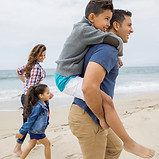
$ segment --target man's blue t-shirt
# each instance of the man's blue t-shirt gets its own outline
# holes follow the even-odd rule
[[[95,62],[99,64],[106,70],[106,74],[104,79],[100,87],[104,92],[113,98],[114,94],[114,90],[116,79],[117,76],[119,71],[118,58],[118,50],[114,47],[110,45],[104,44],[98,44],[93,46],[92,46],[88,51],[85,56],[83,71],[82,75],[80,76],[84,77],[84,74],[87,66],[89,62]],[[97,118],[82,99],[76,98],[74,98],[74,102],[73,103],[79,106],[85,110],[92,118],[97,124],[99,124],[99,120]]]

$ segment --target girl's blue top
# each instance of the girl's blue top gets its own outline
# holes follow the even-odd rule
[[[46,103],[46,106],[43,104],[41,100],[38,100],[38,101],[37,105],[32,108],[30,116],[27,118],[27,122],[25,122],[22,126],[19,131],[22,135],[25,135],[28,131],[35,134],[43,134],[49,123],[49,103],[48,101],[44,102]]]

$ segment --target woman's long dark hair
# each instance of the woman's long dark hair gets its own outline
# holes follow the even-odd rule
[[[41,55],[45,50],[46,52],[46,48],[45,45],[41,44],[39,44],[34,47],[29,55],[28,61],[25,68],[24,67],[23,72],[25,72],[25,77],[28,78],[30,77],[30,73],[32,69],[32,68],[36,63],[39,56],[41,56]]]
[[[23,117],[26,118],[30,116],[31,109],[36,105],[39,99],[39,95],[44,93],[46,88],[48,87],[47,85],[43,84],[39,84],[35,86],[32,86],[29,88],[25,98],[24,107],[23,113]]]

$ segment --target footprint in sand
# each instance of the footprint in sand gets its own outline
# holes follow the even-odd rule
[[[16,159],[19,159],[19,156],[16,155],[7,155],[9,156],[5,156],[0,159],[15,159],[15,156],[18,158]]]
[[[76,154],[70,154],[65,157],[65,159],[82,159],[82,155],[80,154],[74,153]]]

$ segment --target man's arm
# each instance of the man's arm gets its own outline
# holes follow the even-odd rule
[[[106,72],[106,71],[102,66],[97,63],[93,62],[89,62],[87,66],[83,81],[82,91],[83,91],[85,101],[88,106],[99,120],[101,124],[101,122],[105,122],[104,111],[103,112],[102,101],[102,97],[100,87],[100,85],[104,79]]]

